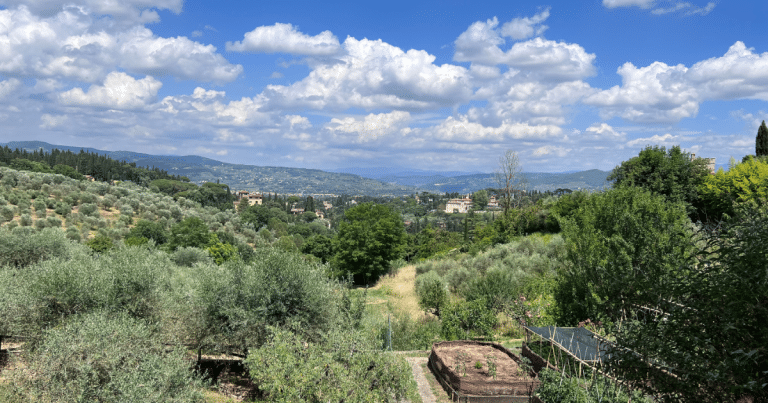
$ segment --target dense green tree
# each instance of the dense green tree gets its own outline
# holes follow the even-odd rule
[[[745,162],[736,164],[727,171],[720,170],[714,175],[709,176],[699,187],[699,192],[701,196],[700,210],[706,215],[709,221],[716,221],[721,219],[724,214],[733,215],[737,205],[750,201],[768,200],[768,161],[762,158],[747,157]]]
[[[446,305],[441,315],[441,336],[447,340],[467,339],[475,336],[492,337],[494,328],[498,325],[498,320],[495,314],[487,309],[484,301],[480,300],[474,301],[460,301]]]
[[[759,157],[768,155],[768,129],[764,120],[762,123],[758,130],[756,138],[756,156]]]
[[[417,295],[420,308],[426,312],[431,313],[439,317],[441,308],[447,305],[449,301],[448,296],[448,287],[444,279],[435,271],[432,270],[416,277],[415,286],[415,291]]]
[[[483,210],[488,205],[489,199],[488,192],[484,189],[476,191],[472,196],[473,207],[479,210]]]
[[[240,216],[242,221],[253,224],[253,226],[257,229],[267,225],[270,217],[271,217],[270,210],[267,206],[255,204],[247,207],[241,212]]]
[[[682,151],[678,145],[667,150],[662,146],[648,146],[637,156],[623,162],[612,171],[606,180],[613,181],[613,187],[635,186],[643,188],[666,197],[672,202],[683,202],[688,204],[687,210],[691,216],[694,212],[694,206],[699,199],[698,187],[709,175],[705,160],[698,158],[692,160],[690,154]]]
[[[351,274],[356,284],[371,284],[388,271],[390,262],[402,256],[406,242],[406,235],[401,217],[388,206],[363,203],[347,210],[344,215],[344,219],[339,224],[338,232],[333,241],[335,255],[332,262],[342,277]]]
[[[613,371],[656,397],[658,401],[703,402],[768,401],[768,333],[765,326],[768,320],[768,257],[765,246],[768,242],[768,207],[751,202],[737,206],[733,219],[715,226],[706,227],[694,238],[699,246],[696,258],[688,262],[685,275],[679,277],[672,290],[648,283],[649,291],[659,295],[657,302],[631,316],[615,335],[619,347],[609,363]]]
[[[207,225],[199,218],[195,217],[189,217],[171,227],[171,235],[168,244],[169,250],[173,251],[181,247],[191,247],[204,248],[208,247],[211,243],[212,238]]]
[[[573,325],[588,318],[605,322],[617,322],[626,310],[633,306],[650,304],[656,301],[660,290],[670,287],[677,276],[682,264],[692,251],[690,240],[690,223],[682,203],[672,203],[663,196],[638,187],[623,187],[600,194],[596,194],[587,199],[572,217],[563,221],[563,234],[567,242],[569,264],[561,270],[555,295],[559,311],[559,323]]]
[[[333,256],[332,238],[324,235],[314,235],[305,241],[301,249],[302,253],[309,254],[319,258],[323,264],[327,263]]]
[[[146,220],[139,220],[134,227],[130,229],[129,235],[125,238],[132,237],[139,238],[143,237],[144,238],[154,240],[155,244],[162,245],[168,241],[168,234],[160,223]]]

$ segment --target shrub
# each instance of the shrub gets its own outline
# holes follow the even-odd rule
[[[496,327],[498,322],[495,314],[487,309],[483,300],[475,301],[462,301],[446,306],[441,317],[442,323],[441,332],[441,336],[447,340],[465,339],[476,335],[480,335],[486,337],[492,337],[494,328]]]
[[[467,286],[472,278],[476,277],[477,273],[469,270],[469,269],[463,266],[459,266],[447,272],[444,277],[448,284],[450,291],[459,295],[464,295]]]
[[[62,223],[62,220],[56,217],[52,216],[48,217],[47,216],[46,223],[47,221],[47,226],[57,228],[61,227]]]
[[[0,217],[1,217],[6,221],[11,221],[14,217],[14,209],[8,206],[3,206],[0,210]]]
[[[167,242],[168,239],[168,235],[163,226],[158,223],[145,220],[139,220],[136,224],[130,231],[130,236],[139,238],[141,237],[153,240],[157,245],[161,245]]]
[[[192,267],[195,263],[202,262],[214,262],[207,250],[194,247],[182,247],[173,252],[171,258],[178,266]]]
[[[30,215],[28,214],[22,214],[20,217],[20,225],[23,226],[31,226],[33,221]]]
[[[445,282],[434,270],[416,277],[415,290],[418,297],[418,301],[420,308],[426,312],[434,313],[438,318],[440,315],[440,310],[448,303],[448,290]]]
[[[148,326],[123,314],[113,315],[94,313],[74,318],[61,327],[46,331],[40,346],[28,354],[28,374],[18,371],[13,380],[15,394],[31,401],[77,401],[112,402],[166,401],[171,402],[205,402],[201,391],[205,386],[202,380],[189,369],[190,365],[184,358],[184,349],[178,348],[169,353]]]
[[[395,402],[416,398],[416,386],[408,365],[404,358],[381,352],[374,351],[375,345],[354,332],[334,333],[318,343],[306,342],[295,334],[276,328],[269,328],[270,334],[267,344],[251,353],[244,362],[251,376],[265,394],[268,401],[283,402],[314,401],[358,401]]]
[[[80,204],[78,212],[83,215],[89,217],[98,217],[100,216],[99,212],[98,207],[96,204],[90,203]]]
[[[94,252],[98,253],[102,253],[114,247],[112,239],[107,236],[99,234],[95,237],[87,242],[87,244]]]

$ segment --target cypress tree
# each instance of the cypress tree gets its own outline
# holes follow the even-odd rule
[[[764,120],[762,123],[758,131],[756,139],[756,155],[757,157],[768,155],[768,129]]]

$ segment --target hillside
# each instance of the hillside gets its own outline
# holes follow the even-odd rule
[[[195,155],[185,156],[154,155],[125,151],[110,151],[51,144],[38,141],[15,141],[0,145],[32,151],[41,149],[47,151],[57,149],[77,152],[81,150],[107,156],[114,159],[135,162],[138,166],[157,167],[173,175],[187,176],[193,183],[214,182],[218,181],[228,184],[232,189],[289,194],[340,194],[382,196],[388,195],[399,196],[427,191],[437,193],[453,192],[466,193],[497,186],[494,174],[427,171],[412,169],[388,170],[380,168],[356,168],[342,169],[332,172],[315,169],[261,166],[227,163]],[[569,173],[526,173],[531,189],[540,191],[555,190],[559,188],[597,190],[607,186],[606,178],[609,172],[597,170]]]

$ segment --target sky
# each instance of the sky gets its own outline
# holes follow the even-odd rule
[[[506,149],[517,152],[524,172],[557,172],[593,169],[610,170],[649,145],[676,146],[702,157],[715,157],[718,164],[753,153],[759,123],[768,117],[768,2],[761,0],[704,0],[400,1],[266,1],[244,0],[204,1],[162,0],[0,0],[0,142],[34,140],[64,145],[168,155],[198,155],[230,163],[324,169],[371,167],[393,170],[417,169],[445,171],[493,172]]]

